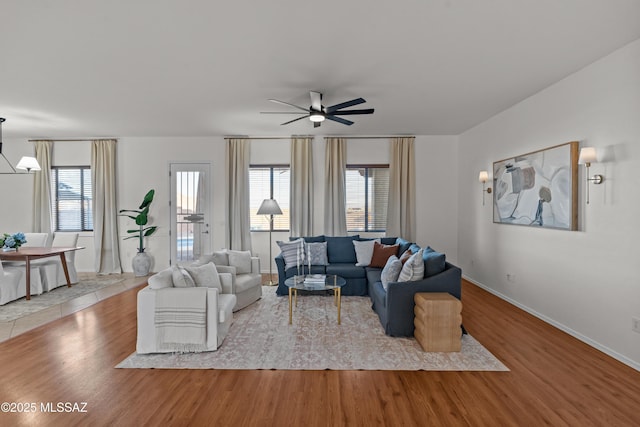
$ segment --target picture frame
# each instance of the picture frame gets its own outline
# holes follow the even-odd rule
[[[575,231],[578,227],[578,164],[579,142],[573,141],[498,161],[493,163],[493,182],[494,186],[493,197],[493,222],[495,223]]]

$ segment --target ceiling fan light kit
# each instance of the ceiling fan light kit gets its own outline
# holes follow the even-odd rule
[[[265,114],[305,114],[292,120],[282,123],[283,126],[308,117],[315,127],[319,127],[321,123],[326,119],[331,120],[346,125],[351,125],[355,122],[337,116],[348,115],[373,114],[374,108],[366,109],[343,110],[347,108],[367,102],[362,98],[357,98],[352,100],[326,107],[322,106],[322,93],[314,91],[310,91],[311,106],[308,109],[294,104],[274,99],[269,99],[269,101],[296,108],[304,113],[298,111],[288,112],[262,112]]]

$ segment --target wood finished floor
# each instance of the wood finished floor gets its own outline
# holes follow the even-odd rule
[[[0,402],[87,402],[87,413],[0,413],[0,426],[83,426],[88,425],[107,426],[349,426],[353,425],[426,426],[640,426],[640,372],[630,368],[471,284],[463,282],[463,321],[469,332],[510,368],[511,372],[270,371],[124,370],[113,367],[136,349],[136,290],[130,290],[0,344]]]

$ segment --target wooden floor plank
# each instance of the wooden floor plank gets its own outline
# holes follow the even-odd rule
[[[498,298],[469,283],[463,282],[463,321],[469,332],[509,368],[509,372],[286,371],[146,370],[113,369],[136,348],[136,289],[115,296],[79,312],[0,343],[0,402],[87,402],[87,413],[0,413],[0,425],[59,426],[88,425],[140,425],[327,426],[375,425],[500,426],[640,426],[640,373]]]

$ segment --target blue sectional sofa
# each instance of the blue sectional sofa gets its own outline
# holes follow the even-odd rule
[[[316,236],[303,238],[307,242],[327,242],[327,255],[328,263],[324,265],[311,265],[311,274],[335,274],[346,279],[346,284],[342,289],[342,295],[369,296],[372,302],[372,308],[378,315],[386,334],[392,336],[414,336],[414,295],[418,292],[446,292],[461,300],[461,268],[447,262],[445,256],[428,247],[424,248],[425,278],[421,280],[408,282],[391,282],[385,291],[380,279],[382,268],[356,266],[356,254],[352,240],[366,240],[356,236],[340,237]],[[278,270],[279,285],[276,291],[277,295],[288,295],[288,288],[283,282],[298,273],[296,266],[285,270],[285,259],[280,253],[275,259]],[[410,247],[415,254],[421,248],[417,245],[400,238],[381,238],[381,243],[388,245],[399,244],[397,257]],[[305,274],[309,274],[309,269],[306,265],[301,269]]]

